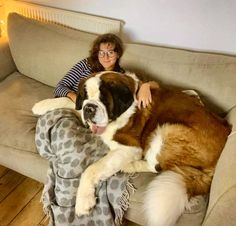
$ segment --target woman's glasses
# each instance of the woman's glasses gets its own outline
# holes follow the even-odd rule
[[[108,56],[106,57],[113,58],[115,56],[116,52],[113,50],[106,51],[100,50],[99,49],[98,55],[100,58],[104,58],[106,54]]]

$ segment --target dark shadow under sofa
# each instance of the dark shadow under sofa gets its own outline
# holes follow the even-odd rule
[[[45,181],[48,166],[48,162],[39,156],[34,144],[35,126],[38,118],[32,114],[31,109],[34,103],[46,98],[52,97],[55,85],[77,61],[87,57],[91,42],[96,38],[96,34],[91,34],[53,24],[44,23],[32,20],[16,14],[10,14],[8,25],[8,39],[0,38],[0,164],[41,182]],[[236,95],[236,56],[213,53],[208,53],[131,43],[126,43],[124,56],[121,63],[124,68],[159,81],[162,83],[187,89],[193,89],[199,92],[203,101],[213,111],[227,118],[229,122],[233,125],[233,129],[218,163],[213,180],[209,197],[209,202],[203,201],[189,212],[184,213],[177,223],[178,226],[193,226],[197,225],[214,226],[230,226],[236,225]],[[135,184],[137,191],[131,195],[129,208],[126,214],[126,218],[141,225],[145,225],[141,208],[143,193],[148,183],[154,175],[149,172],[136,177]]]

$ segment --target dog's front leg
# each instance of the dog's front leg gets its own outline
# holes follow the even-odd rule
[[[105,180],[119,171],[128,163],[136,160],[141,159],[141,149],[136,147],[127,147],[123,146],[122,149],[118,149],[111,151],[105,156],[93,164],[88,167],[84,172],[81,177],[80,184],[77,192],[76,201],[75,211],[78,216],[83,215],[89,214],[89,211],[94,207],[96,203],[95,192],[95,188],[100,180]]]
[[[42,115],[49,111],[51,111],[57,109],[64,108],[75,109],[75,103],[67,97],[61,97],[57,98],[51,98],[43,100],[40,101],[33,105],[32,112],[36,115]]]

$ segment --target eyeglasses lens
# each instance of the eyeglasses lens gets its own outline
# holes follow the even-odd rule
[[[108,51],[104,51],[100,50],[98,54],[100,58],[101,56],[101,58],[105,57],[106,54],[107,56],[107,57],[111,58],[115,56],[115,51],[113,50]]]

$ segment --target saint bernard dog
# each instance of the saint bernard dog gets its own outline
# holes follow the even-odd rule
[[[207,110],[197,98],[180,91],[176,91],[162,88],[152,89],[152,102],[146,108],[138,109],[136,95],[140,82],[134,74],[122,74],[115,72],[100,72],[80,81],[75,110],[79,110],[84,124],[88,125],[92,132],[98,134],[110,148],[108,154],[98,161],[88,167],[82,175],[77,193],[75,210],[78,215],[88,214],[96,203],[95,188],[100,180],[104,180],[121,170],[128,172],[135,172],[149,171],[158,173],[155,179],[148,185],[144,199],[144,209],[147,226],[167,226],[174,225],[189,203],[191,198],[198,195],[203,195],[209,192],[210,187],[216,164],[232,127],[225,121]]]

